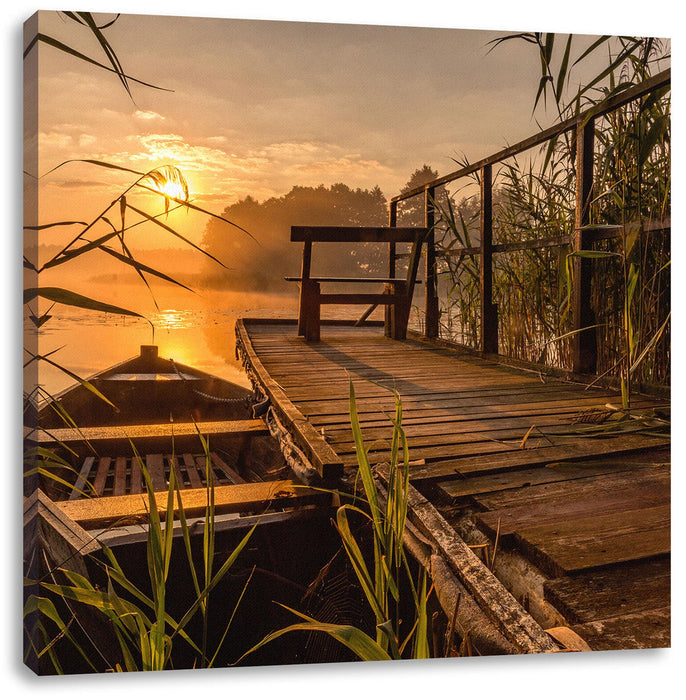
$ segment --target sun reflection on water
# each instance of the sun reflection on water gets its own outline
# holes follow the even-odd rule
[[[150,321],[156,329],[171,330],[178,330],[187,329],[199,325],[199,315],[197,311],[171,309],[164,309],[150,317]]]

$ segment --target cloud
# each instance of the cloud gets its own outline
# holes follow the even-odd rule
[[[164,121],[165,117],[155,112],[151,111],[138,110],[134,113],[134,117],[142,121]]]
[[[78,143],[80,148],[88,148],[92,146],[97,143],[97,139],[94,135],[90,134],[81,134],[78,138]]]
[[[43,149],[46,148],[61,148],[59,149],[69,148],[73,143],[73,139],[69,134],[55,131],[49,132],[41,132],[39,135],[39,148]]]

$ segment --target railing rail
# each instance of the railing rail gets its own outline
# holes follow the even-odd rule
[[[671,86],[671,73],[668,69],[595,105],[583,112],[485,158],[417,187],[397,195],[390,200],[389,226],[397,226],[399,202],[424,194],[425,226],[430,229],[426,249],[424,332],[427,337],[434,338],[439,336],[439,313],[435,242],[433,231],[435,220],[435,193],[439,187],[477,173],[480,184],[480,245],[476,247],[453,248],[448,255],[478,255],[480,259],[480,308],[481,314],[480,351],[487,353],[498,353],[498,310],[493,301],[493,253],[568,245],[574,250],[584,250],[596,241],[621,236],[624,227],[590,226],[589,212],[594,190],[593,176],[595,125],[596,119],[612,112],[631,102]],[[493,166],[547,142],[567,132],[573,132],[572,146],[576,155],[576,197],[574,230],[570,235],[502,244],[493,244]],[[578,373],[594,373],[596,369],[596,342],[591,305],[592,260],[575,256],[571,305],[573,315],[572,326],[572,371]],[[670,218],[643,222],[643,230],[647,232],[670,229]],[[389,277],[395,274],[396,250],[395,243],[390,243]]]

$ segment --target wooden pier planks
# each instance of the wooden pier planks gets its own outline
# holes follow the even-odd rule
[[[322,435],[348,469],[357,465],[349,418],[349,382],[354,381],[361,427],[372,462],[382,462],[388,455],[394,388],[402,397],[403,421],[410,448],[412,481],[434,484],[434,491],[457,503],[470,502],[482,510],[477,523],[493,538],[500,522],[502,541],[515,543],[558,583],[558,596],[565,583],[584,575],[619,570],[669,555],[669,435],[635,433],[601,437],[574,434],[574,430],[622,403],[618,392],[572,384],[423,342],[388,340],[372,329],[328,328],[324,342],[308,344],[295,337],[294,327],[286,323],[245,321],[242,332],[263,372],[309,425]],[[611,648],[602,636],[597,618],[579,625],[593,640],[593,648]],[[634,411],[670,403],[636,395],[631,402]],[[662,606],[647,615],[658,627],[668,607]],[[653,639],[665,639],[662,627]]]
[[[493,361],[410,340],[401,342],[386,339],[376,330],[331,326],[324,342],[308,344],[296,337],[292,324],[239,322],[239,335],[250,350],[249,363],[258,362],[261,374],[280,389],[273,402],[286,401],[314,431],[322,434],[346,467],[354,467],[356,459],[349,420],[349,381],[354,381],[358,413],[365,439],[373,443],[375,460],[384,461],[383,445],[392,432],[388,418],[394,407],[393,388],[397,390],[403,401],[403,425],[407,433],[413,461],[425,463],[413,469],[413,480],[441,478],[516,469],[568,458],[580,459],[602,454],[608,455],[668,444],[668,438],[629,435],[597,440],[566,434],[581,411],[607,411],[607,405],[621,405],[619,393],[597,388],[591,389],[502,365]],[[635,408],[652,405],[644,397],[637,397]]]

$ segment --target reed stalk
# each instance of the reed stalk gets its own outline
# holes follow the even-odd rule
[[[362,485],[362,506],[346,502],[337,509],[335,523],[343,547],[374,619],[376,632],[373,638],[360,629],[350,625],[323,623],[291,608],[285,608],[302,620],[268,635],[245,654],[243,658],[282,636],[295,631],[321,632],[329,635],[355,653],[360,660],[367,661],[413,658],[429,658],[427,607],[427,572],[422,569],[416,584],[403,541],[407,519],[409,480],[409,454],[406,437],[402,425],[402,402],[395,392],[395,410],[385,497],[381,493],[364,442],[358,416],[354,387],[351,380],[349,393],[351,422],[358,462],[357,478]],[[371,530],[371,561],[365,558],[362,545],[350,523],[353,516],[367,522]],[[401,614],[406,602],[404,596],[409,596],[410,606],[414,612],[412,619],[403,621]]]

